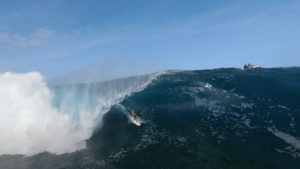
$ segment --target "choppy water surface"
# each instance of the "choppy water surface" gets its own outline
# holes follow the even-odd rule
[[[92,116],[96,119],[96,126],[91,137],[86,140],[86,148],[75,152],[58,155],[54,155],[47,152],[28,157],[20,155],[0,155],[0,168],[121,168],[173,168],[254,168],[300,168],[300,162],[300,68],[273,68],[271,69],[260,69],[243,71],[238,69],[222,69],[191,71],[175,71],[159,74],[139,90],[135,90],[131,95],[123,95],[119,100],[108,106],[108,112],[100,116]],[[96,90],[85,90],[86,101],[91,102],[91,106],[100,107],[92,111],[105,111],[100,102],[95,102],[101,93],[101,89],[92,87]],[[130,110],[134,108],[142,124],[139,128],[131,122]],[[55,105],[61,108],[61,99],[64,94],[59,88]],[[78,104],[85,101],[78,99]],[[118,95],[117,90],[111,94]],[[102,90],[105,95],[110,94]]]

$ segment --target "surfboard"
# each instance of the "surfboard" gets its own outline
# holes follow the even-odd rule
[[[131,121],[134,121],[132,122],[138,126],[142,125],[141,124],[137,119],[135,121],[134,119]]]

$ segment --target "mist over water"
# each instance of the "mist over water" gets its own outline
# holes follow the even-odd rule
[[[137,57],[105,57],[100,60],[92,63],[87,64],[75,70],[68,72],[57,77],[51,79],[47,79],[47,84],[52,87],[56,86],[77,84],[82,83],[91,83],[96,82],[107,81],[115,79],[125,78],[135,76],[140,76],[153,73],[154,72],[161,72],[170,69],[171,65],[169,65],[170,63],[165,62],[162,60],[157,60],[153,58],[146,60],[142,60]]]

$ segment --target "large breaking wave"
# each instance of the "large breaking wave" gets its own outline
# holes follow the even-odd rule
[[[50,88],[46,84],[42,75],[37,72],[32,72],[24,74],[17,74],[9,72],[0,75],[0,129],[1,137],[0,142],[1,146],[0,151],[0,155],[7,154],[22,154],[28,156],[34,155],[45,151],[56,154],[60,154],[72,152],[85,148],[86,146],[85,140],[89,138],[97,125],[101,124],[101,118],[113,104],[120,102],[125,97],[131,95],[131,93],[141,91],[154,79],[161,73],[158,73],[98,83],[80,84]]]
[[[300,68],[280,68],[244,70],[231,68],[227,69],[200,70],[190,71],[171,71],[98,83],[80,84],[48,88],[44,82],[42,77],[39,73],[19,74],[6,73],[1,75],[0,105],[1,115],[1,131],[3,135],[1,154],[24,154],[31,157],[25,158],[21,156],[0,156],[0,168],[35,168],[39,166],[46,169],[59,168],[176,168],[280,168],[298,169],[300,154],[299,116],[300,112]],[[129,123],[131,118],[130,112],[133,107],[143,124],[137,128],[134,124]],[[30,155],[46,151],[56,154],[42,153],[35,156]],[[61,154],[75,151],[74,153]]]

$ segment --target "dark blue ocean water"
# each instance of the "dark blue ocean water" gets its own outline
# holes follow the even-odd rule
[[[92,136],[86,140],[87,148],[76,152],[60,155],[53,155],[47,152],[29,157],[25,157],[21,155],[0,155],[0,168],[37,168],[41,169],[60,168],[90,168],[125,169],[143,168],[156,169],[161,168],[180,169],[184,168],[191,169],[202,168],[207,169],[214,168],[243,169],[262,168],[271,169],[300,169],[300,67],[287,68],[256,69],[243,71],[235,68],[187,71],[170,71],[155,78],[144,90],[131,94],[110,107],[108,111],[101,119],[101,123],[94,131]],[[139,127],[130,122],[128,115],[133,108],[143,124]],[[89,99],[93,99],[97,92],[91,90]],[[118,79],[113,83],[118,85]],[[98,86],[97,91],[101,91]],[[58,99],[56,104],[60,104]]]

